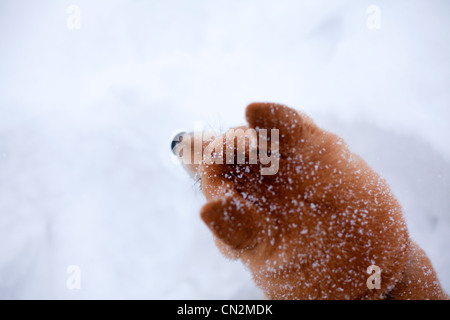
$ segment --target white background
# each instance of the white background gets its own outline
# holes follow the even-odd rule
[[[307,113],[322,127],[339,134],[382,175],[386,177],[403,206],[411,235],[428,253],[446,290],[450,292],[450,116],[450,26],[448,1],[279,1],[20,1],[0,2],[0,299],[76,299],[80,298],[151,299],[260,299],[261,294],[242,264],[224,259],[215,247],[210,233],[198,217],[204,199],[197,187],[171,158],[170,145],[172,135],[181,128],[192,130],[195,121],[203,121],[205,128],[223,129],[244,123],[244,106],[253,101],[272,101],[287,104]],[[66,285],[69,265],[79,266],[81,289],[69,290]],[[380,29],[369,30],[367,8],[373,4],[380,8]],[[80,8],[80,29],[69,29],[66,24],[72,15],[66,11],[72,3]]]

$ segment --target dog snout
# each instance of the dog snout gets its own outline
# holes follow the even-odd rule
[[[187,132],[181,132],[177,134],[176,134],[171,143],[171,149],[173,153],[175,153],[175,149],[178,144],[183,140],[183,136],[187,134]]]

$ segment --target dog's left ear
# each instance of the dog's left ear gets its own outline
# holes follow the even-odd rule
[[[211,200],[205,204],[201,210],[201,218],[206,224],[217,238],[232,248],[237,250],[244,249],[251,247],[257,242],[257,235],[260,229],[255,218],[255,212],[244,199],[238,199],[228,196],[223,198]]]
[[[282,152],[289,152],[295,148],[301,138],[303,124],[303,119],[297,111],[284,105],[273,103],[252,103],[246,107],[246,119],[250,128],[253,128],[257,130],[262,129],[267,129],[269,135],[269,130],[275,129],[279,129],[279,150]]]

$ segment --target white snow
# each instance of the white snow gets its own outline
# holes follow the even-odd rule
[[[386,178],[404,208],[411,237],[423,247],[432,261],[446,290],[450,293],[450,125],[450,61],[450,26],[448,1],[265,1],[90,1],[86,0],[25,2],[8,0],[0,5],[0,299],[45,298],[72,299],[88,298],[151,299],[260,299],[262,295],[241,263],[228,261],[216,249],[210,233],[198,215],[204,200],[196,185],[172,158],[170,144],[173,134],[182,128],[192,130],[196,121],[202,121],[205,127],[220,130],[244,123],[244,107],[252,101],[272,101],[288,104],[307,113],[322,127],[341,135],[350,147]],[[370,4],[380,7],[380,29],[370,30],[366,24]],[[80,8],[80,29],[67,29],[68,8],[71,4]],[[67,283],[72,265],[80,267],[80,289],[68,289]]]

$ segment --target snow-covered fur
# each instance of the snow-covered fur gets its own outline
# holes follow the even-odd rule
[[[212,232],[220,250],[229,257],[239,259],[247,266],[257,284],[269,299],[448,299],[426,254],[410,239],[400,205],[392,193],[386,181],[376,173],[358,156],[350,151],[343,139],[316,126],[309,117],[286,106],[268,103],[253,103],[246,108],[247,129],[279,129],[279,167],[277,173],[272,175],[261,175],[261,168],[268,167],[259,161],[255,164],[225,164],[208,164],[204,161],[197,165],[186,165],[187,169],[201,179],[201,189],[207,200],[201,211],[201,217]],[[204,152],[210,144],[226,146],[227,140],[220,136],[202,143]],[[374,288],[371,281],[371,265],[378,269],[380,289]]]

